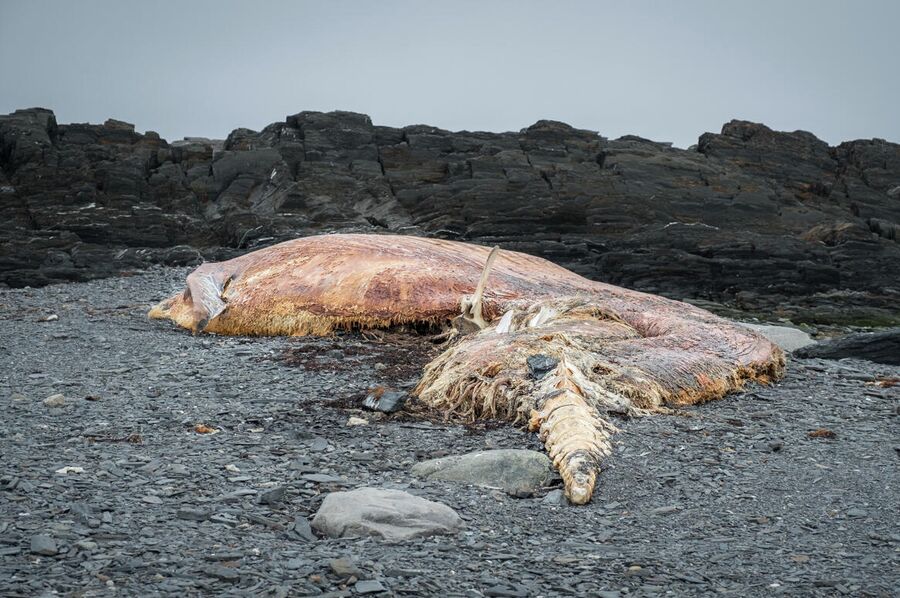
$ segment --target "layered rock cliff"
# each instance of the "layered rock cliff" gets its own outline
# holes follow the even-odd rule
[[[557,122],[543,120],[517,133],[451,132],[422,125],[399,128],[376,126],[363,114],[302,112],[257,132],[238,128],[223,142],[193,138],[170,144],[151,131],[140,135],[127,123],[111,120],[102,125],[58,124],[51,110],[27,109],[0,118],[0,283],[18,287],[123,274],[154,263],[183,264],[226,257],[247,249],[306,234],[347,230],[437,236],[500,246],[540,255],[592,278],[673,297],[729,303],[744,309],[809,321],[886,324],[900,320],[900,145],[880,140],[858,140],[831,147],[807,132],[775,132],[760,124],[732,120],[718,134],[706,133],[688,151],[631,135],[613,140]]]

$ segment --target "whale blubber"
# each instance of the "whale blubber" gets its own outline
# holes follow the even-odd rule
[[[573,503],[587,503],[593,492],[602,459],[610,452],[609,438],[617,429],[605,419],[610,413],[638,416],[721,397],[751,381],[768,382],[783,375],[783,352],[759,334],[688,304],[589,280],[541,258],[459,242],[406,236],[345,234],[302,238],[262,249],[225,262],[203,264],[188,276],[185,290],[152,308],[150,318],[168,319],[193,332],[232,335],[327,335],[342,329],[388,328],[400,325],[465,328],[468,334],[455,334],[448,349],[426,366],[415,392],[421,406],[442,411],[449,418],[471,421],[481,418],[502,418],[538,429]],[[527,360],[544,355],[553,368],[537,378]]]

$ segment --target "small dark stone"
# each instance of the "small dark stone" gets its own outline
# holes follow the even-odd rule
[[[205,556],[205,560],[213,562],[218,561],[237,561],[245,557],[245,553],[238,551],[223,551],[211,553]]]
[[[176,513],[176,517],[180,519],[194,521],[203,521],[209,518],[210,514],[208,511],[190,508],[181,508]]]
[[[328,474],[314,473],[309,474],[305,474],[301,477],[305,480],[316,483],[327,483],[344,484],[347,482],[342,478]]]
[[[529,591],[525,588],[521,586],[511,587],[497,585],[488,588],[484,590],[483,594],[488,597],[509,598],[524,598],[529,596]]]
[[[218,513],[209,517],[209,520],[215,523],[220,523],[230,527],[234,527],[238,525],[239,521],[231,515],[227,513]]]
[[[233,568],[220,565],[210,565],[203,568],[203,573],[210,576],[224,581],[235,582],[240,580],[240,571]]]
[[[334,574],[342,578],[356,577],[358,579],[362,579],[366,577],[366,575],[356,564],[351,558],[337,558],[329,561],[329,566]]]
[[[265,491],[260,494],[258,499],[260,504],[273,505],[281,502],[285,499],[286,489],[284,486],[278,486]]]
[[[535,354],[526,359],[529,370],[529,375],[536,380],[540,379],[553,370],[559,363],[558,359],[542,354]]]
[[[387,577],[415,577],[423,575],[425,571],[418,569],[395,568],[391,567],[384,569],[383,574]]]

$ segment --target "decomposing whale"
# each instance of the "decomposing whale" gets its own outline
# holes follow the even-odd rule
[[[762,335],[688,304],[589,280],[543,259],[520,253],[453,241],[406,236],[335,234],[295,239],[219,263],[205,263],[188,275],[184,291],[162,301],[149,312],[151,318],[168,319],[193,332],[229,335],[328,335],[337,330],[398,327],[447,327],[451,334],[447,349],[426,366],[414,393],[422,405],[458,419],[501,418],[538,432],[563,480],[567,497],[576,505],[590,501],[603,458],[610,453],[610,436],[617,430],[608,418],[612,414],[639,416],[718,398],[752,381],[767,383],[783,375],[784,354]]]

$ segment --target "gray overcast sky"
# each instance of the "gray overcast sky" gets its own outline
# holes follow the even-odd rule
[[[751,0],[741,3],[723,0],[551,2],[497,1],[250,1],[0,0],[0,114],[31,105],[52,108],[60,122],[103,122],[108,116],[135,123],[139,130],[155,130],[171,141],[187,135],[223,137],[238,125],[255,129],[302,110],[350,110],[368,113],[377,124],[398,126],[423,123],[453,130],[517,130],[543,118],[557,119],[613,137],[631,133],[687,147],[704,131],[717,131],[731,117],[759,121],[781,130],[806,129],[833,144],[849,139],[879,137],[900,142],[900,0]]]

